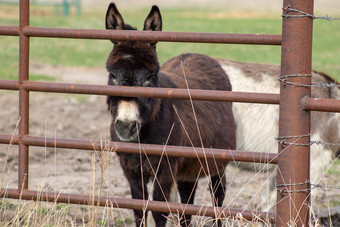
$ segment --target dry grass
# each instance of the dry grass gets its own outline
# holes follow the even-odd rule
[[[126,218],[117,214],[117,209],[108,206],[102,207],[94,203],[88,206],[84,206],[68,204],[49,203],[38,201],[33,201],[17,200],[2,198],[0,201],[0,226],[133,226],[133,217]],[[105,149],[98,151],[93,154],[92,159],[92,175],[90,189],[90,195],[93,199],[96,196],[101,197],[105,186],[105,182],[108,183],[104,173],[112,160],[112,151]],[[220,218],[225,222],[225,226],[254,226],[257,224],[248,221],[241,216],[235,218],[225,217]],[[198,226],[210,226],[214,219],[203,217],[193,216],[193,221]],[[168,216],[169,222],[176,226],[179,221],[181,214]],[[11,166],[9,162],[4,169],[1,179],[1,184],[6,186],[6,173]],[[210,198],[210,194],[206,194],[200,199],[205,200]],[[319,226],[318,223],[313,223],[312,226]],[[41,192],[45,191],[42,184]],[[264,223],[265,226],[271,226],[267,223]],[[204,187],[209,187],[209,182]],[[245,183],[250,185],[251,181]],[[12,149],[10,145],[8,151]],[[240,195],[243,189],[240,189]],[[233,200],[228,203],[232,204]],[[249,203],[253,202],[250,199]],[[237,199],[239,195],[234,198]],[[315,216],[314,212],[312,215]]]
[[[134,226],[133,218],[127,218],[120,214],[118,210],[108,206],[100,207],[98,203],[93,202],[92,205],[87,206],[73,205],[75,204],[50,203],[39,201],[28,201],[20,199],[17,200],[13,199],[1,198],[0,203],[0,226]],[[103,139],[102,144],[102,149],[93,153],[91,163],[91,175],[89,195],[93,201],[95,197],[101,198],[103,194],[103,190],[109,182],[105,174],[108,167],[113,160],[113,151]],[[7,174],[12,167],[12,163],[8,163],[9,152],[13,152],[14,147],[11,143],[8,147],[7,154],[5,158],[1,176],[1,187],[6,189]],[[221,217],[219,218],[227,223],[226,226],[254,226],[251,222],[245,220],[241,215],[234,219],[227,217]],[[200,226],[210,226],[215,219],[203,217],[193,216],[193,222]],[[169,223],[173,226],[178,226],[179,220],[183,214],[173,214],[168,217]],[[42,182],[41,186],[37,190],[42,193],[48,191],[48,186],[46,189],[46,182]],[[201,199],[211,201],[210,194],[206,193]],[[211,184],[209,181],[201,187],[211,188]],[[150,186],[152,187],[157,179],[155,179]],[[159,170],[155,169],[155,174]],[[65,191],[61,189],[60,193]]]

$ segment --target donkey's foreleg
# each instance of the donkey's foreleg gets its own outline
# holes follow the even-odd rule
[[[153,200],[156,201],[162,201],[169,202],[171,191],[173,187],[174,181],[173,183],[173,179],[168,171],[162,171],[163,173],[158,174],[157,178],[155,181],[153,196]],[[156,227],[161,227],[166,226],[167,217],[169,213],[152,212],[153,217],[155,221]]]
[[[181,199],[181,203],[188,204],[193,204],[195,195],[195,192],[197,187],[197,183],[195,182],[183,182],[179,181],[177,182],[178,188],[178,190],[180,194]],[[190,225],[191,219],[191,215],[184,215],[184,217],[182,217],[180,222],[181,226],[185,227]]]
[[[147,190],[146,186],[145,185],[144,192],[144,197],[143,194],[143,190],[140,184],[139,186],[137,181],[133,184],[130,184],[131,194],[133,199],[141,199],[146,200],[148,199]],[[136,227],[141,227],[146,226],[147,215],[147,211],[139,210],[133,210],[135,219]]]
[[[148,200],[148,196],[147,185],[149,178],[148,176],[144,176],[133,174],[135,175],[131,175],[128,179],[130,187],[132,199],[139,199]],[[142,227],[146,226],[147,215],[147,211],[139,210],[133,210],[135,219],[136,227]]]
[[[225,176],[222,174],[221,176],[217,175],[215,176],[211,176],[211,192],[213,200],[214,206],[221,207],[223,204],[224,198],[225,198],[226,182]],[[217,217],[217,219],[218,219],[216,223],[218,227],[221,227],[222,225],[221,217]]]

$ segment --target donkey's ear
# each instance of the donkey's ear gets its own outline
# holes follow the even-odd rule
[[[124,29],[125,26],[124,21],[115,4],[115,3],[111,2],[109,6],[106,14],[105,25],[106,25],[106,29],[120,30],[124,30]]]
[[[162,19],[159,8],[155,5],[153,5],[151,10],[149,14],[145,20],[144,25],[144,29],[142,30],[149,31],[161,31],[162,29]]]

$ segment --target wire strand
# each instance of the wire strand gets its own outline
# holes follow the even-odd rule
[[[281,8],[285,11],[286,11],[287,14],[282,14],[282,17],[289,18],[297,18],[308,17],[314,19],[323,19],[328,21],[335,20],[340,20],[340,18],[338,17],[332,17],[327,15],[325,16],[317,16],[310,14],[307,13],[299,10],[288,7],[285,7]],[[287,15],[292,12],[298,13],[301,15]]]

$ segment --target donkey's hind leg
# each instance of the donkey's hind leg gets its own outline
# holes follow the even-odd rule
[[[221,175],[211,176],[211,179],[212,187],[210,188],[213,200],[214,206],[220,207],[224,204],[223,203],[225,196],[225,194],[226,180],[224,175],[223,174]],[[215,226],[221,227],[222,226],[222,222],[219,216],[218,219],[216,223],[215,221]]]
[[[197,183],[195,182],[183,182],[179,181],[177,182],[178,188],[178,190],[180,194],[181,199],[181,203],[188,204],[193,204],[195,195],[195,192],[197,187]],[[183,217],[180,222],[182,227],[188,226],[190,225],[191,219],[191,215],[183,215]]]

